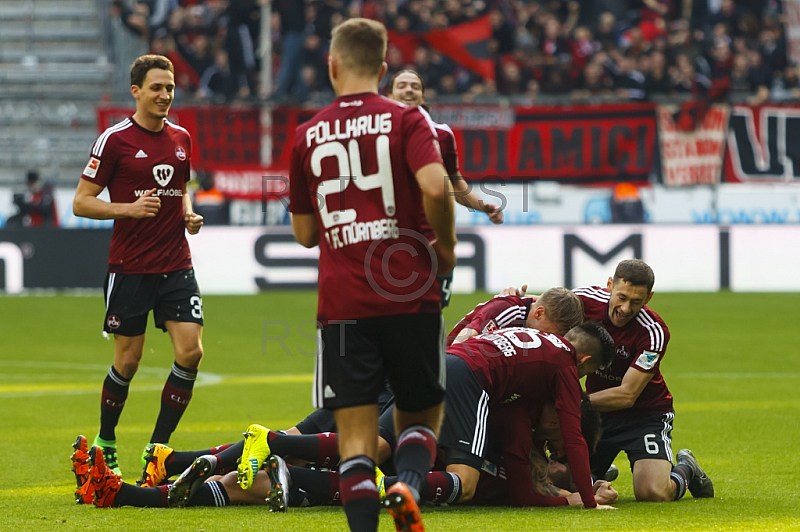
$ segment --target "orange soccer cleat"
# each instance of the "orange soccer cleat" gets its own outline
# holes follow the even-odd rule
[[[72,445],[74,451],[71,456],[72,466],[72,470],[75,475],[77,486],[75,492],[75,496],[77,504],[91,504],[93,501],[93,496],[94,492],[89,473],[90,464],[87,438],[80,434]]]
[[[425,527],[421,515],[419,507],[413,495],[405,483],[397,482],[387,489],[385,498],[383,502],[389,513],[394,519],[396,530],[406,532],[425,532]]]
[[[123,483],[122,479],[109,467],[105,463],[102,449],[94,445],[89,453],[91,463],[91,467],[89,471],[90,481],[94,489],[94,504],[98,507],[109,507],[113,506],[115,497]]]

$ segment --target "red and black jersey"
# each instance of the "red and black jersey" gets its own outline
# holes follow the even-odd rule
[[[191,137],[185,129],[165,121],[162,131],[154,132],[143,128],[130,117],[104,131],[93,145],[89,161],[82,174],[81,178],[108,189],[111,203],[133,203],[148,190],[157,189],[153,196],[161,198],[161,209],[154,218],[138,219],[127,218],[115,220],[109,254],[108,272],[129,274],[164,273],[192,267],[191,256],[185,232],[182,194],[190,176],[190,165],[192,149]]]
[[[620,385],[625,374],[630,368],[654,374],[631,408],[606,412],[603,416],[621,416],[632,417],[670,412],[673,408],[673,399],[660,372],[660,364],[665,354],[670,336],[669,330],[662,319],[652,310],[645,305],[636,317],[623,327],[615,327],[608,318],[609,291],[605,288],[593,286],[577,288],[573,290],[583,301],[585,318],[599,320],[614,339],[616,351],[612,364],[606,370],[598,370],[586,377],[586,387],[589,394]]]
[[[315,214],[320,232],[319,286],[318,320],[323,324],[335,320],[440,311],[440,298],[429,235],[423,230],[422,193],[414,174],[429,163],[443,163],[432,122],[424,110],[398,103],[373,93],[361,93],[340,97],[296,129],[290,168],[290,211],[295,214]]]
[[[532,305],[537,299],[530,297],[504,296],[498,296],[477,306],[456,324],[448,335],[446,345],[451,345],[454,340],[463,329],[468,328],[475,330],[480,334],[494,331],[500,328],[509,327],[524,327]]]
[[[490,412],[505,416],[500,429],[503,442],[503,459],[513,505],[518,506],[533,505],[533,490],[528,464],[532,444],[531,429],[538,424],[544,404],[553,400],[557,412],[574,481],[585,507],[596,506],[592,487],[588,450],[582,435],[580,405],[582,398],[582,389],[579,381],[574,347],[564,338],[533,329],[516,327],[479,335],[461,343],[449,346],[447,352],[465,361],[489,397]]]

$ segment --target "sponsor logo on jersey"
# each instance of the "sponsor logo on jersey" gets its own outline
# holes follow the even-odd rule
[[[659,354],[655,352],[643,351],[639,356],[636,363],[641,369],[649,370],[653,368],[657,362],[659,358]]]
[[[630,357],[630,353],[625,345],[617,345],[616,348],[616,354],[619,358],[623,359],[627,359]]]
[[[175,154],[179,160],[184,161],[186,160],[187,155],[185,150],[182,146],[178,146],[177,148],[176,146]]]
[[[121,321],[119,317],[115,315],[110,315],[107,320],[107,326],[111,329],[116,329],[120,327],[121,325]]]
[[[505,404],[510,403],[518,399],[521,396],[518,394],[514,393],[508,398],[501,402]]]
[[[183,191],[180,189],[157,189],[155,193],[152,194],[152,197],[166,196],[179,197],[183,197]],[[145,195],[149,190],[135,190],[134,194],[137,198]]]
[[[146,158],[149,156],[141,149],[136,153],[135,158]]]
[[[161,164],[153,167],[153,175],[157,183],[162,187],[166,186],[172,178],[174,171],[174,167],[171,165],[165,164]]]
[[[83,174],[91,178],[95,177],[100,164],[100,160],[92,156],[84,169]]]

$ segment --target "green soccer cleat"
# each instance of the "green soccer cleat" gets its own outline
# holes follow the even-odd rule
[[[267,472],[269,476],[271,484],[267,498],[267,502],[271,512],[286,512],[289,501],[289,490],[291,486],[291,478],[288,471],[288,468],[284,460],[275,454],[269,456],[267,463]]]
[[[261,469],[265,460],[270,454],[270,450],[268,442],[268,437],[269,429],[257,424],[251,424],[244,434],[245,441],[243,450],[237,470],[237,481],[242,489],[246,490],[252,488],[253,481],[257,472]]]
[[[184,507],[196,493],[198,489],[205,481],[209,477],[214,474],[217,463],[217,457],[213,455],[204,455],[196,459],[191,466],[184,471],[169,488],[167,499],[170,507]]]
[[[92,446],[101,448],[104,459],[105,466],[113,471],[114,474],[121,477],[121,470],[118,463],[116,440],[103,440],[97,434]]]

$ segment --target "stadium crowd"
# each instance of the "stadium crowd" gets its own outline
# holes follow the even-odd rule
[[[152,52],[169,56],[175,65],[179,89],[189,96],[223,103],[259,94],[258,80],[261,3],[270,2],[275,87],[270,97],[277,101],[303,102],[311,98],[326,101],[333,95],[327,75],[327,51],[331,29],[348,17],[362,16],[383,21],[391,32],[388,54],[389,75],[409,67],[423,75],[429,100],[471,101],[502,96],[523,103],[533,103],[543,94],[569,94],[573,100],[624,99],[642,100],[668,96],[687,96],[756,103],[800,97],[797,65],[787,60],[786,25],[780,0],[520,0],[236,0],[115,0],[114,8],[127,27],[149,41]],[[494,78],[477,74],[427,44],[425,33],[484,18],[491,27],[491,39],[483,43],[494,66]]]

